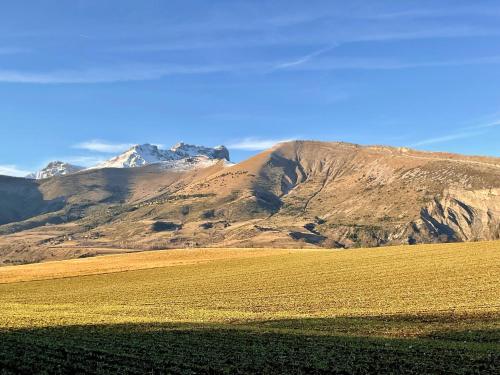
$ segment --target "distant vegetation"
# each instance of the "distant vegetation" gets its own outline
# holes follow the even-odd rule
[[[152,230],[156,232],[167,231],[174,231],[179,229],[183,226],[182,225],[171,222],[157,221],[152,224]]]
[[[166,373],[270,373],[296,374],[363,373],[426,373],[487,374],[500,372],[500,302],[499,287],[500,241],[463,244],[427,245],[351,250],[287,250],[271,249],[229,250],[219,249],[152,252],[0,268],[0,373]]]

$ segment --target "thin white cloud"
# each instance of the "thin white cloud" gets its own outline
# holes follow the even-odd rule
[[[81,149],[89,151],[105,153],[116,153],[125,151],[134,145],[133,144],[125,143],[116,143],[108,142],[100,140],[92,140],[77,144],[73,146],[74,148]]]
[[[232,25],[217,24],[218,29],[212,29],[209,25],[203,38],[198,35],[194,37],[189,31],[192,27],[183,26],[178,37],[174,38],[165,37],[152,43],[125,43],[112,49],[116,51],[132,52],[182,50],[192,50],[212,48],[240,48],[272,46],[280,45],[285,46],[311,46],[337,44],[337,46],[353,43],[358,43],[414,40],[492,36],[500,36],[500,29],[484,26],[473,26],[460,24],[441,26],[418,25],[406,23],[402,29],[399,18],[395,18],[396,22],[389,22],[383,19],[377,20],[375,16],[376,23],[370,22],[365,25],[351,29],[333,26],[325,30],[319,27],[311,27],[309,32],[291,32],[285,24],[277,28],[272,25],[272,20],[249,28],[254,32],[244,32],[242,22]],[[330,16],[318,14],[316,20],[326,20]],[[274,32],[268,31],[271,26]],[[235,33],[229,33],[232,29]],[[382,25],[379,21],[383,21]]]
[[[330,51],[338,46],[338,44],[335,44],[315,51],[309,54],[303,56],[295,60],[277,65],[274,69],[281,69],[301,65],[308,62],[316,57],[317,57]]]
[[[291,141],[293,140],[293,138],[287,139],[266,139],[253,137],[250,137],[231,143],[228,146],[229,149],[251,151],[259,151],[271,148],[280,143]]]
[[[442,136],[425,139],[410,145],[410,147],[414,147],[435,144],[440,143],[444,143],[455,140],[461,139],[465,139],[481,135],[485,133],[484,131],[478,131],[474,132],[460,132]]]
[[[412,18],[439,18],[444,17],[469,16],[473,15],[476,16],[497,17],[500,13],[500,8],[489,6],[484,7],[468,6],[466,7],[452,7],[444,8],[414,9],[394,12],[390,13],[368,14],[360,17],[367,19],[384,20]]]
[[[107,83],[154,80],[173,75],[192,75],[239,72],[254,73],[268,73],[278,69],[322,71],[348,69],[385,70],[472,65],[500,64],[500,56],[481,57],[461,60],[407,62],[392,59],[362,58],[318,58],[323,54],[336,47],[332,45],[290,62],[278,64],[274,62],[259,61],[229,65],[169,66],[120,66],[114,67],[110,66],[101,68],[77,70],[61,70],[49,72],[32,72],[16,70],[0,70],[0,83],[61,84],[84,84]]]
[[[72,157],[60,158],[60,159],[72,164],[79,166],[89,167],[92,166],[99,164],[105,161],[106,159],[101,156],[70,156]]]
[[[449,39],[469,37],[498,36],[500,33],[498,29],[492,29],[476,27],[462,26],[454,26],[452,27],[430,28],[426,28],[404,31],[405,32],[389,30],[385,32],[365,33],[361,33],[357,36],[354,35],[350,38],[346,38],[344,42],[346,43],[367,42],[375,42],[398,41],[413,40],[440,39]]]
[[[489,123],[481,124],[476,126],[468,127],[468,129],[485,129],[497,127],[500,127],[500,120],[496,121],[490,122]]]
[[[420,146],[447,142],[460,139],[466,139],[472,137],[483,135],[491,131],[493,128],[500,127],[500,120],[497,119],[499,114],[495,113],[496,114],[486,116],[479,120],[475,120],[476,124],[463,127],[459,128],[453,133],[441,136],[433,137],[419,141],[408,146],[415,147]],[[485,121],[488,117],[491,121]]]
[[[18,177],[24,177],[31,173],[30,171],[25,170],[21,169],[14,165],[0,165],[0,175],[4,175]]]
[[[408,62],[391,59],[369,58],[332,58],[322,59],[305,64],[289,65],[287,69],[291,70],[317,71],[342,70],[400,70],[405,69],[451,67],[456,66],[479,65],[491,65],[500,64],[500,56],[489,56],[467,59],[448,60],[438,61],[428,61]]]
[[[58,70],[47,72],[32,72],[16,70],[0,70],[0,82],[11,83],[55,84],[73,84],[96,83],[105,83],[152,80],[159,79],[171,75],[202,74],[214,73],[228,71],[235,68],[231,66],[141,66],[136,65],[132,66],[110,66],[98,68],[75,70]]]

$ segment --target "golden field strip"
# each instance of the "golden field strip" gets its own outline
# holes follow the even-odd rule
[[[197,264],[220,260],[237,258],[242,259],[250,257],[258,257],[282,253],[280,250],[266,249],[221,249],[214,248],[210,249],[152,251],[127,254],[111,255],[79,259],[55,261],[17,266],[0,267],[0,284],[23,281],[29,281],[111,273],[145,269]]]
[[[426,337],[444,337],[436,353],[448,353],[451,357],[455,350],[461,350],[482,365],[491,367],[492,353],[499,352],[498,334],[500,326],[500,242],[487,242],[389,247],[372,249],[339,250],[213,249],[156,251],[0,268],[0,330],[5,342],[20,350],[17,345],[39,345],[41,354],[50,352],[53,359],[58,357],[53,341],[43,339],[45,334],[64,338],[86,336],[89,343],[79,338],[64,345],[100,349],[103,344],[91,344],[100,330],[113,329],[114,334],[128,337],[108,342],[107,356],[121,351],[113,346],[121,340],[134,341],[118,327],[126,327],[128,332],[159,330],[163,332],[188,329],[200,334],[200,329],[237,330],[253,333],[241,341],[256,340],[255,335],[264,335],[258,344],[265,346],[270,335],[298,335],[360,337],[410,339]],[[141,336],[140,342],[176,341],[179,337],[145,338]],[[14,359],[10,362],[7,353],[14,352],[10,345],[4,349],[4,365],[16,363]],[[331,367],[321,361],[311,360],[314,369]],[[89,338],[76,327],[88,327],[95,335]],[[183,351],[200,344],[182,341]],[[238,369],[237,361],[226,369],[228,374]],[[140,369],[127,362],[131,373],[140,373]],[[150,366],[165,366],[163,356]],[[120,370],[111,358],[110,373]],[[328,341],[321,345],[319,351],[339,341]],[[296,373],[308,372],[301,362]],[[465,344],[452,335],[466,335]],[[197,362],[191,367],[203,372],[201,364]],[[426,366],[433,366],[436,360],[429,357]],[[33,366],[41,360],[35,356],[29,364]],[[427,345],[425,340],[416,342],[417,347]],[[222,360],[217,351],[212,361]],[[278,343],[293,339],[280,337]],[[214,341],[206,345],[214,351]],[[2,362],[2,348],[0,343],[0,369]],[[281,367],[272,367],[273,372],[280,372]],[[369,342],[369,347],[375,351],[376,345]],[[421,367],[422,371],[430,371],[431,367]],[[283,348],[286,358],[289,346]],[[367,366],[374,359],[366,359]],[[239,336],[228,341],[240,340]]]
[[[19,326],[27,319],[29,323],[38,325],[93,322],[96,317],[101,321],[223,321],[305,317],[355,316],[452,312],[457,313],[485,313],[500,312],[500,242],[471,243],[393,247],[370,249],[333,251],[329,250],[229,249],[214,249],[158,251],[0,268],[0,303],[4,325]]]

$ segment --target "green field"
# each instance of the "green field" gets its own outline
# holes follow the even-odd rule
[[[43,264],[0,268],[0,373],[110,373],[178,373],[185,374],[208,373],[358,374],[369,373],[424,373],[491,374],[500,372],[500,242],[473,243],[349,250],[230,250],[210,249],[154,252],[109,256]]]

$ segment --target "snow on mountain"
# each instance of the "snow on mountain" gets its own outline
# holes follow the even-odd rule
[[[212,165],[222,160],[229,164],[229,152],[226,147],[222,146],[211,148],[186,144],[181,142],[174,146],[169,150],[161,150],[155,145],[148,144],[136,145],[125,152],[109,160],[88,169],[116,168],[130,168],[139,167],[151,164],[157,164],[163,169],[189,170],[199,168],[204,168]],[[55,161],[50,163],[44,168],[37,172],[29,174],[26,178],[37,179],[42,179],[71,174],[84,170],[84,168],[60,161]]]
[[[229,161],[229,151],[223,146],[219,146],[211,148],[186,144],[181,142],[173,147],[169,150],[160,150],[157,145],[146,144],[134,146],[122,154],[115,157],[92,168],[92,169],[101,168],[130,168],[139,167],[151,164],[163,164],[163,168],[182,169],[191,169],[198,168],[210,165],[220,160],[224,160]]]
[[[189,157],[201,156],[205,156],[211,159],[230,160],[229,152],[225,146],[217,146],[213,148],[209,148],[201,146],[196,146],[187,144],[180,142],[171,148],[170,151],[184,158]]]
[[[130,168],[143,166],[149,164],[159,163],[165,159],[162,151],[157,146],[148,144],[136,145],[125,152],[109,160],[99,164],[92,168]]]
[[[37,172],[29,174],[26,178],[37,179],[43,179],[58,176],[66,175],[75,173],[80,171],[84,169],[84,168],[60,161],[54,161],[49,163],[46,167]]]

